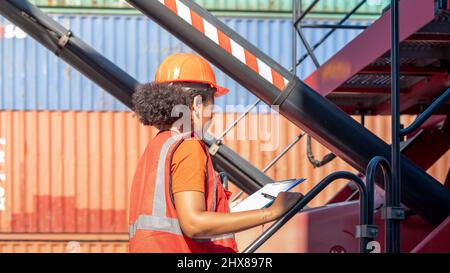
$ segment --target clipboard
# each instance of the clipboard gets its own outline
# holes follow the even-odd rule
[[[304,177],[300,179],[292,179],[280,181],[275,182],[267,184],[263,187],[248,197],[232,208],[231,207],[230,212],[236,212],[245,211],[263,208],[270,206],[274,200],[271,199],[264,196],[262,193],[270,195],[276,197],[279,192],[285,192],[290,190],[306,180]]]

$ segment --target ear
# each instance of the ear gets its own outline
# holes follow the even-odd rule
[[[201,95],[196,95],[193,100],[193,111],[197,118],[201,117],[200,116],[200,109],[202,105],[202,99]]]
[[[201,95],[196,95],[193,100],[193,106],[192,106],[194,111],[199,111],[202,105],[202,99]]]

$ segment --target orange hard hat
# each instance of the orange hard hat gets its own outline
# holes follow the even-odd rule
[[[229,92],[228,88],[218,86],[216,80],[213,70],[207,61],[197,55],[190,53],[178,53],[169,56],[161,63],[155,75],[155,83],[162,83],[184,82],[191,83],[203,83],[208,84],[216,90],[214,94],[215,98],[221,96]]]

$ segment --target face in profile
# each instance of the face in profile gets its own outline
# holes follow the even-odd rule
[[[195,132],[202,135],[208,130],[212,123],[212,120],[214,116],[214,99],[203,101],[201,96],[199,95],[194,98],[193,104],[192,115],[192,119]]]

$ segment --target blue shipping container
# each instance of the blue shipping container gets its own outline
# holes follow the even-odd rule
[[[0,16],[0,109],[19,110],[72,110],[95,111],[130,111],[125,106],[35,41],[25,33]],[[74,15],[52,15],[52,17],[131,75],[142,82],[152,81],[158,64],[167,56],[175,52],[192,51],[186,46],[152,21],[143,16],[124,16]],[[236,18],[220,18],[228,25],[274,59],[287,68],[291,68],[291,52],[292,30],[291,21],[286,19]],[[229,87],[231,92],[223,98],[218,98],[217,103],[221,109],[237,111],[245,107],[233,109],[225,105],[242,106],[251,104],[256,98],[237,83],[216,69],[217,77],[220,84]],[[360,30],[338,30],[315,52],[320,62],[325,61],[361,32]],[[306,29],[305,34],[309,42],[313,44],[321,38],[328,30]],[[301,78],[308,76],[315,69],[310,60],[306,60],[298,69],[298,73]],[[371,23],[364,21],[351,21],[355,25],[365,25]],[[306,52],[300,45],[297,52],[299,56]],[[336,23],[328,21],[320,23]]]

